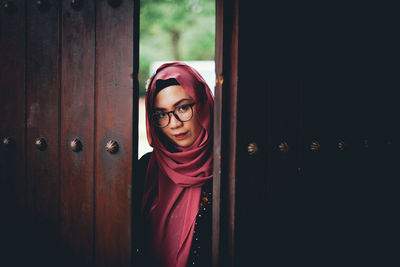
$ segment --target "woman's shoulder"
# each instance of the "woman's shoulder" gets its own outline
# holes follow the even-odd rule
[[[139,165],[146,165],[144,166],[148,165],[149,160],[152,153],[153,152],[149,152],[145,154],[139,159]]]
[[[151,156],[152,152],[149,152],[145,154],[137,161],[136,167],[135,165],[134,169],[135,173],[134,178],[134,185],[138,186],[141,188],[143,184],[147,170],[149,161]]]
[[[152,152],[150,152],[145,154],[136,162],[134,179],[133,180],[133,214],[135,225],[134,223],[133,230],[135,233],[135,237],[133,241],[133,245],[135,248],[136,253],[133,256],[138,266],[146,266],[148,261],[148,240],[146,224],[142,212],[142,205],[143,187],[147,169],[150,158]]]
[[[132,183],[133,189],[133,195],[134,201],[138,206],[138,210],[140,210],[141,200],[143,193],[144,184],[149,161],[152,152],[149,152],[144,155],[138,160],[137,160],[135,165],[133,166],[134,172]]]

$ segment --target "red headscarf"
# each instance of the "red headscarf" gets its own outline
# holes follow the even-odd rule
[[[187,65],[179,62],[165,64],[159,67],[155,75],[150,78],[146,95],[146,123],[148,140],[153,149],[149,162],[144,185],[143,206],[150,225],[151,237],[151,252],[156,266],[179,267],[186,266],[191,247],[195,222],[199,207],[201,188],[212,176],[212,148],[213,134],[212,130],[214,97],[205,81],[198,72]],[[170,146],[163,143],[158,135],[160,133],[151,122],[151,115],[156,94],[156,80],[165,80],[174,78],[193,99],[196,104],[196,111],[203,130],[199,136],[191,146],[187,147]]]

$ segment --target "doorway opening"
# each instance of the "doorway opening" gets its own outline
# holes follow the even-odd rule
[[[148,144],[146,132],[145,109],[144,99],[146,88],[146,82],[159,66],[166,62],[177,61],[181,61],[186,63],[197,70],[203,77],[212,91],[214,90],[215,80],[215,44],[216,0],[140,0],[140,7],[139,71],[139,97],[138,142],[138,158],[153,150]]]

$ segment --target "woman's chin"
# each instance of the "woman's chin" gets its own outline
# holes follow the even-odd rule
[[[187,137],[183,139],[173,138],[172,140],[175,145],[182,147],[188,147],[193,144],[194,141],[192,137],[191,139],[191,136],[185,136]]]
[[[174,141],[175,145],[182,147],[188,147],[192,144],[194,143],[189,141],[191,140],[186,140],[176,141],[176,140]]]

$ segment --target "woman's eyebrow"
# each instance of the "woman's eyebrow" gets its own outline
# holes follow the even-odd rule
[[[183,101],[187,100],[191,101],[189,100],[193,100],[190,98],[184,98],[180,100],[173,105],[175,107],[182,103]],[[161,111],[168,110],[164,108],[154,107],[153,110],[156,111]]]
[[[193,99],[185,98],[183,99],[182,99],[176,102],[173,106],[175,106],[175,107],[182,103],[183,101],[188,100],[189,100],[189,101]]]
[[[189,98],[185,98],[183,99],[182,99],[178,101],[174,104],[172,105],[175,107],[182,103],[183,101],[187,100],[191,101],[189,100],[193,100]],[[156,111],[164,111],[167,109],[159,107],[154,107],[153,110]]]

